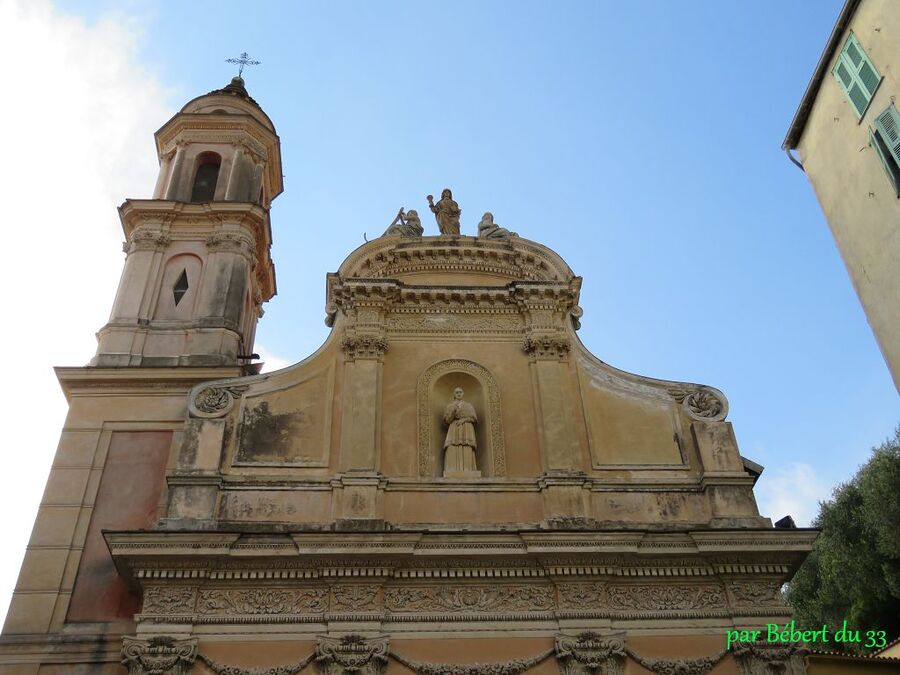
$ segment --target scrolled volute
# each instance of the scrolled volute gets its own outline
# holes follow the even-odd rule
[[[122,662],[128,669],[129,675],[184,675],[189,671],[197,656],[197,639],[179,639],[169,636],[158,636],[147,639],[141,639],[123,636]]]

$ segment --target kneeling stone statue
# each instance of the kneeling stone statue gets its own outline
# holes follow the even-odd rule
[[[416,210],[411,210],[405,213],[402,207],[398,213],[395,219],[383,234],[382,236],[420,237],[425,233]]]
[[[518,236],[517,233],[508,230],[499,226],[494,223],[492,212],[486,212],[483,216],[481,221],[478,226],[478,237],[488,239],[502,239],[514,236]]]

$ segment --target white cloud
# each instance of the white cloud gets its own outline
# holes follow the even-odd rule
[[[788,466],[771,469],[767,468],[760,478],[755,491],[759,502],[760,511],[763,515],[771,517],[775,521],[786,515],[791,515],[798,526],[807,528],[818,512],[818,504],[830,496],[832,488],[817,477],[811,465],[804,463],[795,463]]]
[[[0,0],[0,43],[16,62],[3,72],[4,103],[0,108],[0,123],[6,131],[0,181],[4,188],[4,262],[0,269],[0,281],[5,291],[6,323],[0,337],[8,384],[3,389],[4,437],[3,458],[6,481],[0,495],[0,516],[7,547],[0,559],[0,615],[5,614],[67,409],[51,367],[58,365],[85,365],[96,349],[95,333],[107,320],[122,267],[121,232],[115,207],[127,196],[150,197],[158,168],[151,134],[173,113],[167,91],[136,60],[140,36],[130,21],[109,18],[92,25],[61,13],[48,2],[39,0]]]
[[[292,364],[292,362],[284,358],[275,355],[267,350],[264,346],[257,343],[254,347],[254,351],[260,355],[260,359],[264,364],[262,371],[266,373],[284,368]]]

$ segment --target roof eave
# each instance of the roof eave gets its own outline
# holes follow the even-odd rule
[[[782,145],[783,149],[787,150],[796,148],[805,128],[812,106],[827,72],[828,65],[839,45],[842,37],[861,0],[846,0],[810,81],[805,91]]]

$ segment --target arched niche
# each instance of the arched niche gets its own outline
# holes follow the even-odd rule
[[[185,320],[193,318],[195,302],[198,294],[202,269],[202,262],[200,258],[192,254],[184,253],[173,256],[166,262],[154,315],[154,319],[180,319]]]
[[[465,393],[464,399],[474,405],[478,419],[476,427],[476,463],[483,477],[502,477],[506,475],[505,455],[501,417],[499,388],[493,375],[484,367],[472,361],[460,359],[440,361],[426,369],[419,378],[417,390],[418,440],[418,474],[424,478],[437,478],[443,474],[443,447],[446,434],[443,416],[446,407],[452,399],[455,387],[461,387]]]

